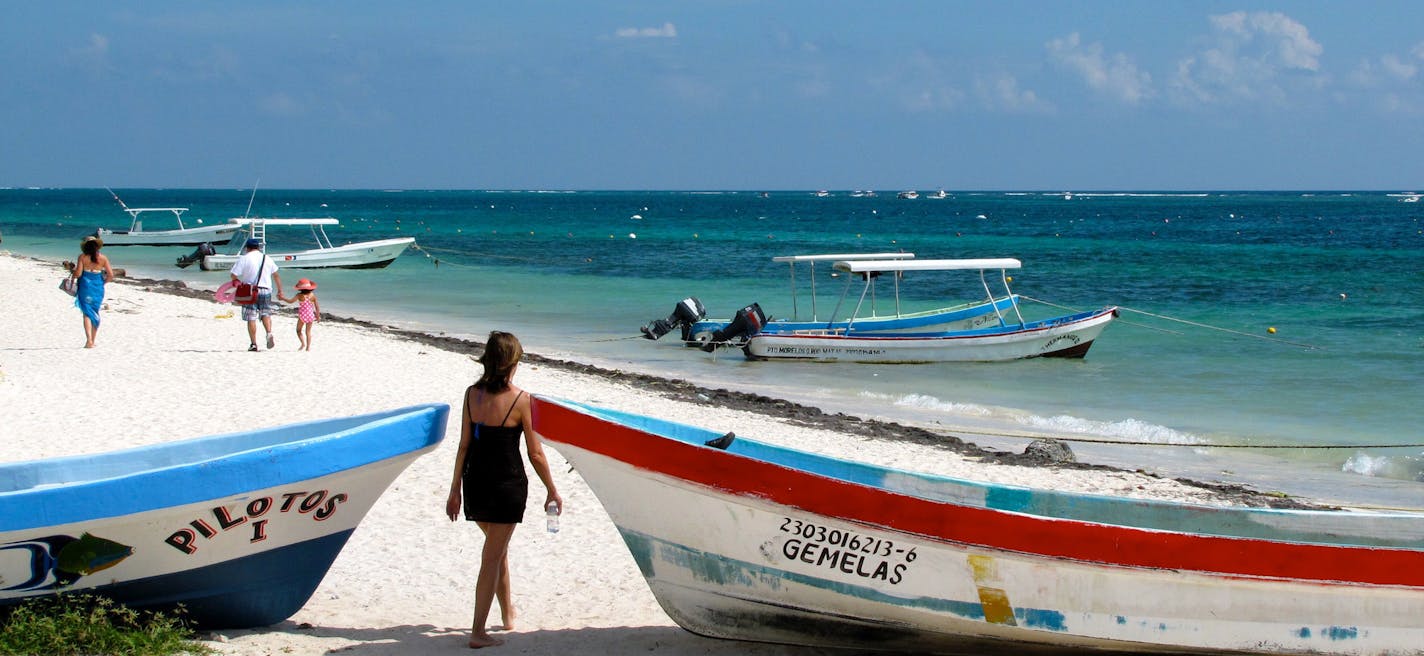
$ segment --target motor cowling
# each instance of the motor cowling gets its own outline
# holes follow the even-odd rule
[[[698,298],[688,297],[678,302],[669,316],[665,319],[655,319],[640,329],[644,337],[651,340],[656,340],[676,328],[681,328],[684,341],[688,339],[692,325],[701,320],[706,316],[705,308]]]
[[[176,265],[180,268],[185,268],[197,262],[201,261],[203,257],[214,254],[216,252],[213,246],[208,243],[203,243],[198,246],[193,253],[186,256],[180,256],[176,261]]]
[[[756,334],[766,325],[766,317],[758,303],[753,303],[738,311],[725,328],[713,332],[711,339],[702,346],[703,351],[710,352],[719,346],[732,345],[738,345],[747,338]]]

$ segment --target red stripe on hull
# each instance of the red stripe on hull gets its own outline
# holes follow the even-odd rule
[[[831,478],[649,434],[592,416],[534,397],[534,429],[551,442],[565,443],[639,467],[727,493],[795,507],[815,514],[882,527],[939,540],[991,549],[1116,566],[1178,570],[1237,577],[1258,577],[1316,582],[1424,587],[1424,553],[1400,549],[1307,544],[1160,531],[1044,517],[937,502]]]

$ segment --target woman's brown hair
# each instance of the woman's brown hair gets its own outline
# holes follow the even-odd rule
[[[517,338],[513,334],[500,331],[491,331],[484,351],[478,360],[484,367],[484,372],[479,380],[475,383],[475,387],[490,393],[499,393],[509,388],[513,372],[523,353],[522,346]]]

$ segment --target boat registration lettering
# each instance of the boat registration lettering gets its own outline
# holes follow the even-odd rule
[[[235,513],[227,506],[217,506],[210,509],[211,517],[201,516],[188,523],[188,527],[173,532],[164,542],[188,555],[198,552],[199,537],[209,540],[247,524],[251,530],[249,542],[256,543],[267,540],[268,513],[275,510],[278,514],[294,512],[310,516],[315,521],[324,521],[334,515],[340,505],[350,498],[344,493],[331,493],[326,490],[286,492],[277,497],[261,497],[250,501]]]
[[[842,355],[863,356],[878,356],[886,354],[886,350],[882,348],[860,347],[832,347],[810,346],[778,345],[766,346],[765,352],[770,355],[807,356]]]
[[[900,583],[907,569],[917,558],[914,547],[907,548],[897,547],[894,541],[862,535],[855,532],[832,528],[784,516],[780,531],[791,536],[782,543],[781,552],[786,558],[864,578],[886,581],[893,585]]]

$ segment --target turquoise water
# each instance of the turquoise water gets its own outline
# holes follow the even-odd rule
[[[1044,432],[1136,442],[1369,447],[1232,451],[1165,447],[1110,450],[1117,461],[1221,470],[1269,477],[1281,461],[1299,470],[1348,474],[1346,481],[1421,479],[1423,447],[1424,439],[1424,412],[1416,398],[1424,388],[1424,205],[1384,192],[1231,192],[1122,194],[955,192],[945,199],[898,200],[892,190],[864,199],[841,190],[820,198],[809,192],[595,192],[260,190],[115,190],[129,206],[189,206],[188,218],[218,221],[250,212],[253,216],[333,216],[343,221],[336,242],[412,235],[420,246],[383,270],[289,272],[315,279],[328,312],[478,339],[495,327],[518,333],[532,351],[809,402],[828,409],[970,431],[970,440],[1021,447],[1022,442],[973,433]],[[1076,310],[1116,304],[1126,309],[1082,361],[1036,360],[997,364],[879,365],[747,362],[730,350],[712,356],[665,341],[638,339],[639,326],[668,314],[679,299],[694,295],[719,319],[754,300],[775,317],[792,314],[786,265],[770,262],[776,255],[907,250],[921,258],[1014,257],[1024,262],[1012,275],[1016,293]],[[0,189],[0,227],[5,249],[48,258],[74,257],[80,237],[98,227],[127,228],[127,216],[103,189]],[[176,279],[214,288],[225,276],[172,266],[184,248],[116,247],[105,251],[133,275]],[[925,309],[978,296],[977,275],[925,273],[908,276],[901,289],[905,309]],[[820,310],[831,308],[844,283],[819,267]],[[1061,313],[1057,307],[1030,302],[1032,317]],[[880,287],[880,310],[889,309],[889,287]]]

